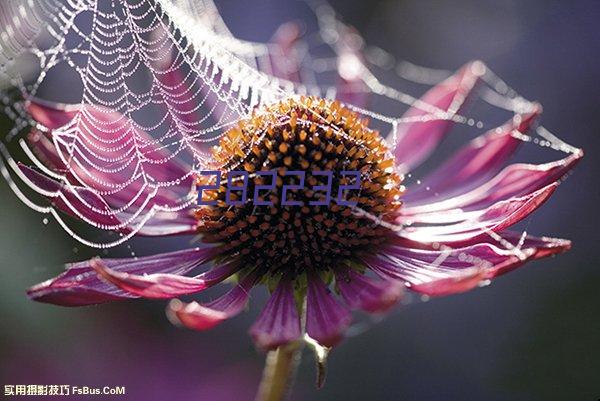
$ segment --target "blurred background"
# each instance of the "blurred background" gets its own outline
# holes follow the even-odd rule
[[[522,95],[544,105],[543,124],[568,142],[587,151],[583,161],[547,204],[523,223],[530,233],[573,239],[573,249],[565,255],[533,263],[482,288],[460,295],[414,303],[400,308],[359,336],[349,338],[330,355],[327,383],[321,391],[314,388],[314,363],[309,353],[303,356],[293,400],[334,400],[597,400],[600,396],[600,256],[598,252],[600,191],[598,184],[599,162],[600,104],[600,3],[596,1],[506,0],[420,1],[336,1],[331,3],[344,20],[358,29],[369,44],[379,46],[397,57],[423,66],[453,70],[470,60],[479,58]],[[33,303],[26,298],[25,288],[60,273],[64,262],[86,259],[97,253],[72,241],[53,221],[48,222],[18,201],[5,182],[0,180],[0,322],[0,384],[126,385],[128,400],[252,400],[258,383],[264,356],[255,350],[246,331],[258,313],[261,293],[248,312],[205,334],[174,328],[164,317],[165,302],[137,301],[75,309]],[[236,37],[266,42],[280,23],[290,20],[310,21],[313,16],[304,2],[293,0],[221,0],[216,3]],[[186,239],[161,241],[137,240],[110,253],[126,257],[133,251],[140,255],[189,246]],[[449,144],[465,140],[451,134]]]

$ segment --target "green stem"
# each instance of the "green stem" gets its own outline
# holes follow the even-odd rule
[[[258,392],[255,401],[281,401],[286,399],[292,386],[301,356],[302,343],[298,341],[293,343],[287,344],[279,347],[275,350],[268,352],[262,377]]]

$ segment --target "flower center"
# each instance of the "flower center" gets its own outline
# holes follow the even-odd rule
[[[394,161],[378,132],[368,128],[367,121],[360,119],[357,114],[335,102],[322,99],[301,97],[290,99],[258,109],[248,118],[226,133],[214,151],[215,169],[222,173],[219,190],[203,190],[203,199],[214,201],[215,205],[199,207],[196,212],[204,242],[223,244],[229,257],[240,258],[249,266],[262,266],[271,273],[283,270],[299,274],[310,268],[325,270],[332,268],[361,250],[377,246],[385,241],[389,230],[375,220],[391,222],[397,214],[400,204],[402,177],[394,172]],[[199,185],[215,184],[216,177],[198,176]],[[232,190],[231,185],[242,187],[243,183],[246,189],[246,196],[239,195],[240,190]],[[226,177],[234,171],[238,179],[228,182]],[[240,179],[239,171],[248,173],[247,183]],[[269,176],[258,172],[273,172]],[[304,183],[300,176],[303,171],[305,178]],[[346,190],[349,186],[357,189]]]

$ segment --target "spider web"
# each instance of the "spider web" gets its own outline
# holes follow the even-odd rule
[[[1,171],[19,198],[36,211],[52,215],[71,236],[90,247],[107,248],[122,244],[137,233],[156,233],[151,221],[166,221],[173,213],[193,206],[196,200],[193,184],[193,172],[208,165],[211,148],[231,125],[260,106],[293,96],[312,95],[341,100],[349,107],[369,119],[395,144],[399,126],[416,121],[449,120],[482,133],[497,125],[462,112],[458,106],[445,111],[419,100],[420,91],[398,90],[400,83],[410,87],[433,86],[451,75],[450,71],[429,69],[398,60],[381,48],[367,46],[357,32],[340,20],[331,7],[323,3],[313,5],[317,30],[295,38],[292,25],[282,26],[270,43],[258,43],[235,38],[211,0],[10,0],[0,3],[0,100],[11,127],[0,147],[3,160]],[[483,64],[478,64],[483,84],[472,102],[482,103],[493,109],[520,115],[534,109],[537,105],[523,98]],[[580,152],[540,125],[529,135],[514,133],[522,141],[568,154]],[[102,231],[120,231],[119,238],[100,242],[83,237],[90,229],[76,228],[57,211],[56,203],[66,204],[85,223]],[[32,139],[46,142],[60,153],[54,169],[45,168],[45,158],[30,145]],[[39,186],[17,161],[34,166],[61,184],[59,188]],[[398,110],[416,107],[426,112],[414,117],[402,117]],[[393,86],[378,77],[396,74]],[[514,245],[498,236],[496,240],[518,253]],[[107,204],[97,204],[91,194],[107,199]],[[106,216],[104,225],[89,216]],[[365,97],[376,99],[367,108]],[[375,216],[368,216],[380,224],[385,224]],[[76,185],[90,192],[75,191]],[[49,203],[42,197],[49,197],[55,201]],[[69,103],[66,107],[52,102]]]

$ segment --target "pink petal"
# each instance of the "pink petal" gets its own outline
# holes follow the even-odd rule
[[[28,103],[27,109],[32,118],[47,128],[51,130],[57,129],[66,125],[76,116],[80,109],[80,105],[73,105],[54,103],[39,99],[35,99]]]
[[[180,324],[188,328],[201,331],[210,329],[222,322],[240,313],[246,306],[249,297],[249,293],[257,280],[257,278],[254,272],[247,276],[237,285],[224,295],[211,302],[204,304],[199,304],[198,302],[184,303],[176,299],[172,300],[169,304],[167,310],[167,314],[169,318],[173,323]]]
[[[222,91],[227,91],[227,85],[220,71],[216,73],[208,59],[201,57],[195,58],[193,68],[188,65],[169,33],[162,25],[158,25],[152,33],[152,40],[158,44],[155,48],[155,56],[150,60],[153,65],[153,75],[158,84],[160,95],[168,109],[170,120],[173,121],[181,135],[187,137],[187,143],[205,154],[209,154],[212,141],[219,134],[220,130],[213,130],[213,137],[208,137],[210,131],[200,135],[196,134],[214,124],[221,125],[225,122],[237,120],[239,116],[227,106],[224,100],[220,99],[216,92],[217,86]],[[204,71],[202,75],[196,71]]]
[[[454,277],[450,277],[436,280],[432,282],[427,282],[419,284],[415,284],[410,287],[411,290],[429,296],[445,296],[468,291],[478,286],[484,278],[483,272],[479,271],[472,271],[468,272],[462,272]]]
[[[486,239],[486,242],[502,248],[510,249],[518,249],[523,251],[522,258],[525,254],[528,260],[535,260],[543,258],[568,251],[571,247],[571,241],[563,239],[547,237],[536,237],[517,232],[507,231],[503,231],[493,238]],[[522,265],[526,261],[522,260],[520,264],[508,265],[495,269],[492,273],[492,277],[504,274]]]
[[[85,220],[86,222],[108,228],[117,229],[121,227],[121,222],[100,196],[94,192],[86,188],[62,184],[45,175],[38,172],[29,167],[20,164],[19,168],[32,187],[38,190],[60,210],[74,217]]]
[[[378,257],[367,257],[363,260],[371,270],[385,278],[398,280],[413,290],[431,296],[443,296],[467,291],[478,285],[485,278],[482,270],[469,264],[462,266],[450,268],[443,265],[437,265],[425,262],[416,258],[402,257],[393,257],[383,254]],[[440,257],[441,252],[434,252],[435,256]]]
[[[142,221],[146,216],[140,213],[135,215],[125,212],[115,212],[100,195],[88,188],[59,182],[24,165],[18,165],[19,169],[25,179],[29,181],[28,185],[36,190],[50,201],[58,209],[69,215],[82,220],[89,224],[99,228],[127,233],[135,230],[139,235],[159,236],[194,233],[196,229],[197,222],[193,215],[186,209],[174,212],[167,212],[157,211],[148,221]],[[143,227],[139,227],[143,223]]]
[[[34,128],[27,138],[28,142],[33,149],[35,153],[45,166],[56,172],[67,173],[68,169],[58,154],[54,145],[48,136],[48,135]],[[71,182],[76,184],[76,179]],[[66,173],[67,178],[71,176]]]
[[[185,209],[177,212],[160,212],[156,213],[148,220],[144,222],[142,227],[138,229],[137,226],[137,220],[135,226],[136,234],[143,236],[164,236],[190,234],[196,233],[198,223],[188,210]]]
[[[36,301],[66,306],[79,306],[95,304],[124,299],[137,298],[137,295],[124,291],[110,283],[101,280],[89,261],[85,261],[67,265],[67,270],[58,276],[30,288],[27,293],[29,297]],[[151,256],[127,259],[102,259],[103,264],[116,272],[135,274],[147,274],[166,273],[182,275],[190,271],[196,266],[213,256],[214,248],[196,248]]]
[[[562,178],[583,158],[583,152],[579,152],[557,161],[540,165],[524,164],[514,164],[507,167],[491,180],[470,191],[444,200],[436,201],[433,197],[429,199],[433,203],[421,203],[414,205],[409,202],[401,211],[401,222],[417,222],[438,224],[464,220],[493,204],[532,193]]]
[[[149,207],[155,204],[172,206],[179,204],[191,191],[193,183],[191,167],[178,162],[176,153],[171,153],[158,141],[139,129],[134,122],[116,111],[98,106],[86,105],[66,105],[35,99],[28,102],[28,110],[34,119],[52,130],[47,135],[36,131],[29,136],[30,145],[42,158],[51,162],[51,166],[67,173],[67,178],[73,183],[78,183],[97,191],[112,208],[126,207],[132,199],[139,198],[132,204],[138,207],[146,203],[146,199],[152,197]],[[65,131],[59,129],[66,124],[73,124]],[[165,143],[172,143],[173,139],[165,138]],[[183,150],[180,145],[175,151],[179,152]],[[78,119],[73,119],[76,114]]]
[[[292,281],[282,278],[280,282],[268,301],[257,320],[251,327],[249,332],[258,348],[266,350],[273,349],[296,340],[301,337],[300,321],[294,296],[294,291]]]
[[[326,286],[318,276],[310,276],[308,282],[306,320],[306,330],[308,335],[322,345],[330,348],[340,342],[351,321],[351,316],[348,310],[337,302],[331,294]]]
[[[410,186],[403,196],[403,204],[408,208],[421,204],[426,204],[449,198],[454,195],[464,193],[480,185],[489,179],[500,170],[508,158],[512,156],[522,142],[513,134],[515,130],[521,133],[527,132],[530,126],[541,112],[540,106],[534,112],[523,115],[517,115],[507,123],[476,138],[470,142],[432,173],[421,180],[421,184]]]
[[[451,119],[455,114],[461,111],[468,97],[485,71],[485,67],[480,61],[475,61],[464,66],[456,73],[431,89],[401,117],[411,122],[399,124],[396,134],[398,138],[394,146],[394,154],[397,162],[403,171],[410,171],[420,164],[437,146],[450,129],[454,123]],[[419,117],[432,119],[423,121],[417,121]]]
[[[396,281],[384,280],[375,280],[353,270],[349,268],[341,268],[336,271],[336,280],[337,286],[342,297],[348,306],[353,309],[361,309],[367,312],[374,313],[382,313],[387,311],[395,305],[402,297],[404,288],[403,284]]]
[[[157,273],[151,274],[136,274],[116,271],[108,267],[99,259],[95,259],[90,262],[91,265],[101,277],[125,291],[146,298],[164,299],[193,293],[201,291],[223,281],[235,273],[239,270],[239,264],[234,262],[229,263],[214,267],[210,270],[195,277],[190,277],[174,274]],[[202,264],[203,260],[198,260],[196,265]]]
[[[364,256],[363,260],[369,268],[381,276],[399,280],[407,285],[411,290],[432,296],[442,296],[467,291],[479,285],[482,281],[491,279],[523,265],[528,261],[565,251],[571,246],[569,241],[549,238],[523,237],[516,233],[503,232],[499,234],[503,239],[502,243],[492,240],[461,248],[446,248],[439,250],[409,248],[404,246],[391,246],[376,256],[370,255]]]
[[[455,224],[407,227],[402,230],[400,236],[407,240],[422,243],[438,243],[447,245],[458,246],[471,244],[476,240],[489,236],[491,232],[499,232],[515,224],[525,218],[545,202],[551,195],[557,187],[558,183],[553,183],[539,190],[521,197],[517,197],[498,202],[487,208],[473,213],[466,219]]]
[[[182,129],[188,129],[197,125],[201,118],[199,111],[201,96],[194,85],[196,80],[195,75],[188,67],[187,73],[184,68],[186,65],[183,58],[178,56],[178,52],[174,56],[172,49],[164,48],[160,49],[165,51],[159,52],[159,58],[153,60],[154,64],[154,75],[160,88],[161,95],[169,110],[177,124],[180,124]]]

